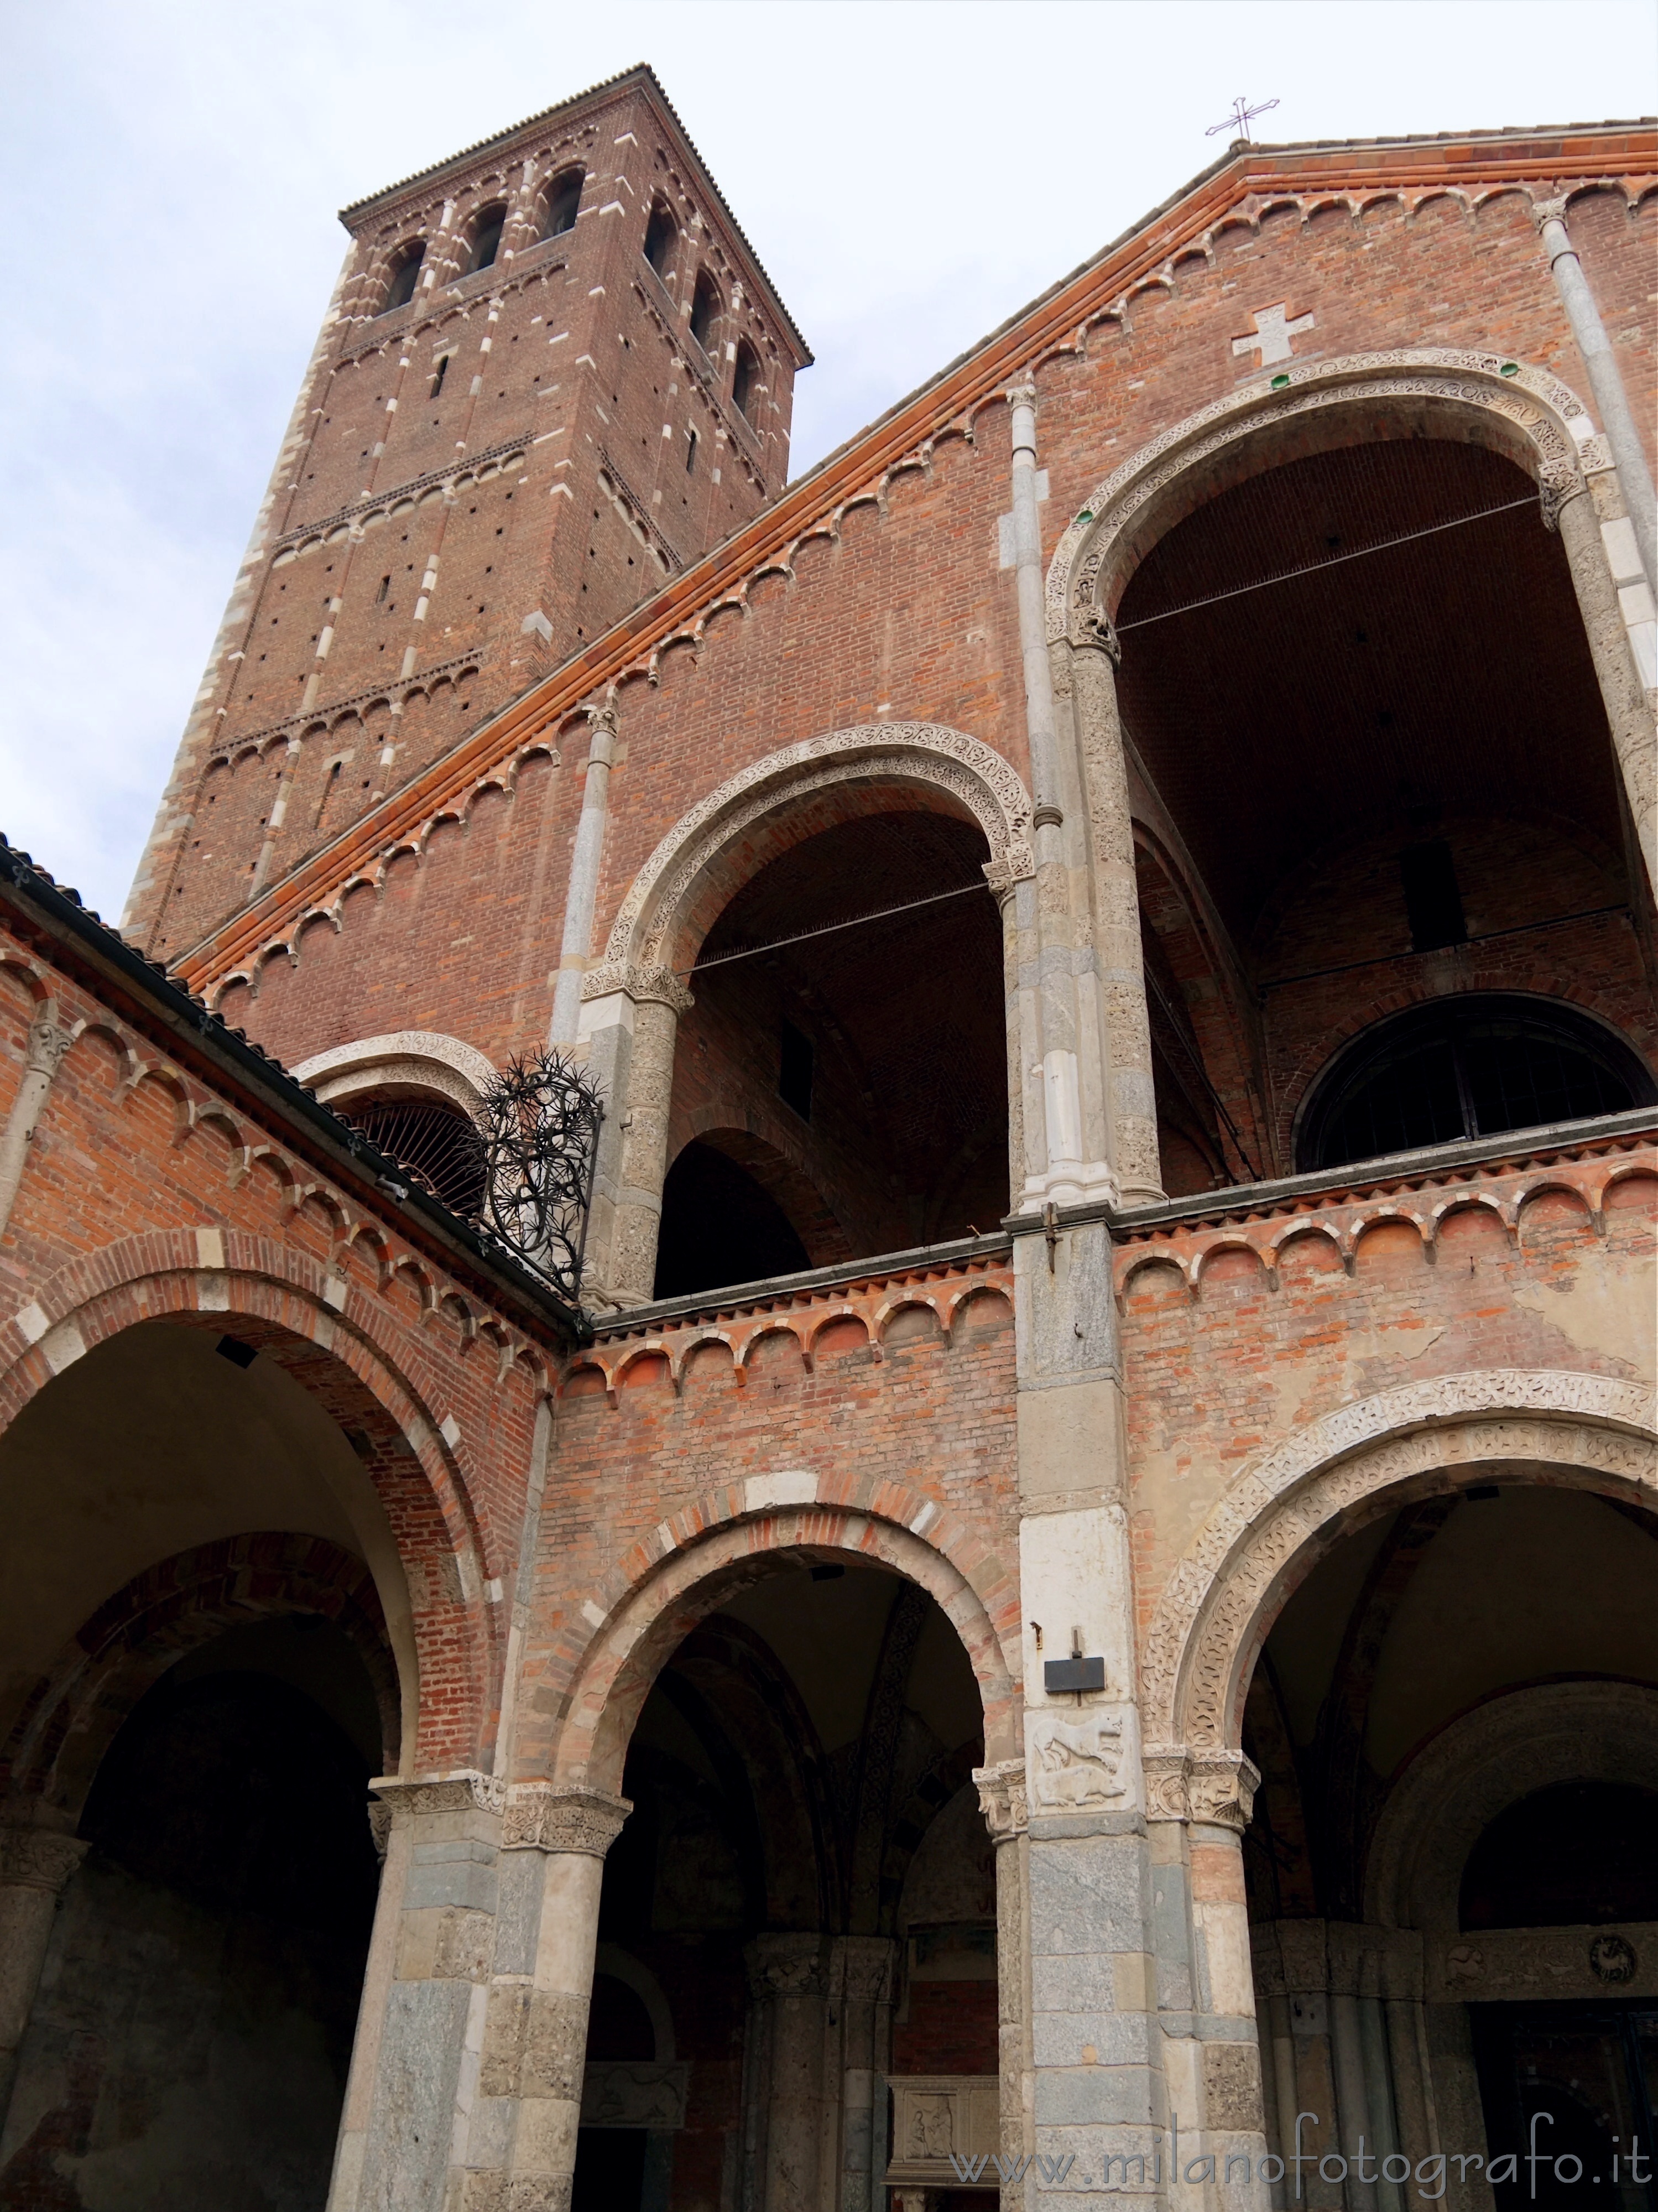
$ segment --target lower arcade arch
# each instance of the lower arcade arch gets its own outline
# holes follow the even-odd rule
[[[612,1613],[573,1693],[560,1775],[623,1795],[632,1808],[604,1863],[573,2205],[619,2212],[677,2203],[824,2202],[879,2201],[880,2177],[903,2161],[890,2127],[912,2080],[931,2094],[975,2095],[993,2117],[998,2059],[995,1862],[974,1771],[1009,1749],[1012,1705],[999,1643],[981,1600],[943,1556],[900,1527],[862,1516],[802,1510],[733,1524],[679,1553]]]
[[[1658,2047],[1658,1641],[1650,1600],[1658,1556],[1658,1487],[1649,1394],[1591,1376],[1523,1377],[1541,1403],[1521,1418],[1499,1376],[1452,1378],[1469,1413],[1323,1457],[1303,1438],[1299,1474],[1286,1463],[1228,1545],[1212,1527],[1206,1592],[1164,1607],[1188,1621],[1158,1725],[1177,1724],[1193,1753],[1239,1750],[1260,1774],[1242,1844],[1266,2132],[1272,2154],[1328,2157],[1321,2203],[1398,2212],[1420,2191],[1463,2208],[1528,2203],[1525,2156],[1538,2115],[1552,2111],[1560,2130],[1538,2185],[1542,2202],[1646,2206],[1651,2183],[1614,2162],[1652,2124]],[[1582,2156],[1585,2187],[1574,2192],[1570,2160]]]
[[[0,1564],[0,1950],[7,1960],[0,2024],[0,2206],[155,2203],[205,2212],[232,2203],[304,2212],[326,2194],[379,1880],[366,1785],[411,1759],[418,1705],[416,1607],[393,1528],[399,1459],[414,1463],[397,1424],[343,1362],[228,1302],[103,1332],[90,1309],[79,1316],[83,1350],[33,1395],[0,1440],[0,1493],[14,1535]]]

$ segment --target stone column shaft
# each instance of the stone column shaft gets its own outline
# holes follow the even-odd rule
[[[1628,805],[1647,869],[1649,890],[1658,890],[1658,797],[1655,772],[1655,743],[1652,703],[1635,661],[1623,607],[1607,562],[1595,501],[1591,491],[1580,489],[1566,498],[1558,510],[1558,522],[1606,714]]]
[[[489,1993],[473,2134],[477,2168],[460,2202],[465,2212],[509,2203],[514,2212],[568,2212],[575,2166],[604,1859],[631,1808],[629,1802],[596,1790],[525,1784],[508,1792],[503,1827],[501,1923]]]
[[[581,807],[573,845],[564,910],[561,955],[550,1023],[550,1045],[567,1048],[576,1042],[579,1034],[581,986],[589,959],[607,817],[609,775],[615,759],[616,718],[612,709],[589,710],[590,739]]]
[[[1126,760],[1114,674],[1121,653],[1109,623],[1096,617],[1074,626],[1071,638],[1072,693],[1090,830],[1093,907],[1107,1026],[1111,1085],[1112,1158],[1126,1204],[1152,1202],[1162,1196],[1150,1025],[1140,927],[1136,865]]]

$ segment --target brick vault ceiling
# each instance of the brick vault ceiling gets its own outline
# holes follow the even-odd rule
[[[1436,811],[1552,817],[1590,830],[1616,852],[1620,838],[1610,740],[1560,539],[1544,527],[1529,478],[1500,455],[1457,442],[1423,440],[1363,444],[1293,461],[1221,493],[1159,540],[1133,579],[1117,611],[1123,635],[1122,702],[1129,732],[1236,939],[1245,943],[1280,878],[1303,860],[1380,834],[1418,835]],[[1522,498],[1527,503],[1505,514],[1200,608],[1188,604],[1462,514]]]

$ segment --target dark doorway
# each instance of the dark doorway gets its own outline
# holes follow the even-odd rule
[[[1514,2158],[1514,2178],[1493,2183],[1499,2212],[1534,2203],[1550,2212],[1650,2212],[1658,2202],[1652,2159],[1658,2119],[1658,2011],[1647,2005],[1486,2005],[1470,2007],[1491,2161],[1498,2176],[1504,2156]]]
[[[694,1140],[682,1150],[665,1178],[655,1288],[658,1298],[687,1295],[706,1288],[762,1280],[805,1270],[811,1265],[805,1246],[781,1206],[744,1167],[710,1145]]]
[[[0,2175],[0,2204],[20,2212],[75,2212],[91,2203],[165,2204],[173,2212],[316,2212],[327,2191],[377,1889],[377,1869],[365,1810],[371,1763],[358,1739],[374,1712],[367,1674],[344,1636],[319,1617],[297,1616],[231,1632],[247,1642],[246,1664],[197,1672],[213,1648],[180,1663],[141,1700],[104,1761],[80,1826],[93,1846],[64,1897],[21,2056],[15,2112],[39,2114]]]

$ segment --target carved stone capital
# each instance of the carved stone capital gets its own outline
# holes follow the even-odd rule
[[[390,1809],[393,1822],[399,1819],[477,1811],[499,1816],[505,1806],[507,1793],[504,1779],[463,1768],[447,1774],[405,1779],[390,1777],[377,1778],[369,1787]]]
[[[1540,232],[1549,221],[1564,221],[1567,205],[1566,195],[1563,194],[1551,198],[1533,200],[1531,204],[1531,213],[1534,223]]]
[[[1188,1754],[1184,1746],[1146,1748],[1142,1758],[1148,1820],[1185,1820],[1190,1816],[1187,1783]]]
[[[1242,1753],[1203,1750],[1193,1753],[1183,1745],[1149,1748],[1143,1754],[1148,1818],[1156,1820],[1176,1820],[1228,1827],[1241,1832],[1251,1817],[1254,1795],[1261,1780],[1258,1771]]]
[[[74,1038],[74,1032],[58,1022],[54,1014],[43,1014],[31,1023],[27,1034],[26,1063],[28,1072],[54,1079]]]
[[[1037,395],[1034,380],[1026,378],[1009,386],[1006,395],[1009,404],[1014,406],[1023,405],[1035,406]]]
[[[501,1847],[577,1854],[604,1859],[633,1808],[631,1801],[591,1789],[535,1783],[513,1785],[507,1794]]]
[[[1260,1781],[1260,1772],[1242,1753],[1203,1752],[1192,1755],[1187,1785],[1192,1820],[1229,1827],[1240,1832],[1248,1826],[1252,1814],[1254,1796]]]
[[[972,1778],[978,1791],[981,1808],[993,1843],[998,1845],[1017,1839],[1027,1832],[1029,1815],[1025,1762],[1022,1760],[1010,1760],[973,1771]]]
[[[1108,617],[1097,608],[1085,607],[1074,611],[1067,635],[1073,653],[1090,652],[1103,654],[1115,669],[1121,666],[1122,653],[1119,635]]]
[[[848,2001],[883,2002],[890,1999],[897,1945],[888,1938],[848,1936],[836,1940],[832,1964],[832,1975]]]
[[[585,1003],[619,994],[628,996],[635,1005],[652,1003],[667,1005],[677,1016],[688,1012],[695,1004],[694,995],[671,970],[658,966],[644,966],[606,961],[589,970],[584,980],[580,996]]]
[[[744,1954],[750,1991],[756,1998],[819,1996],[827,1996],[830,1984],[829,1948],[816,1933],[778,1933],[758,1936],[745,1947]]]
[[[1543,461],[1537,472],[1541,515],[1546,528],[1558,532],[1560,511],[1570,499],[1586,489],[1584,477],[1574,462],[1563,457]]]
[[[42,1828],[10,1825],[0,1826],[0,1887],[33,1889],[59,1893],[85,1857],[90,1844],[76,1838]]]

